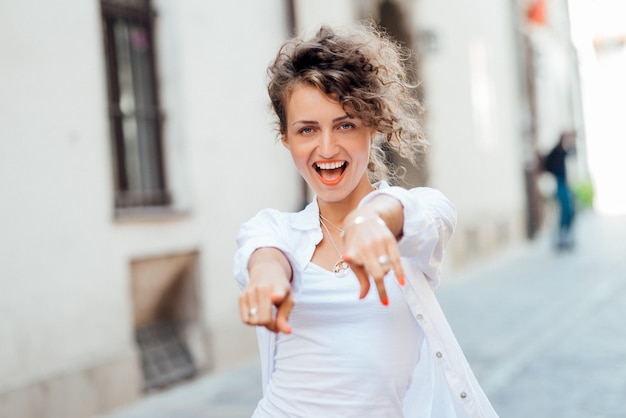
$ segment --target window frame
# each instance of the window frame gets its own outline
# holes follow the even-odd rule
[[[151,6],[150,0],[100,0],[107,81],[108,114],[112,149],[114,186],[114,207],[117,211],[129,209],[149,209],[157,207],[168,207],[172,204],[167,182],[162,132],[164,117],[160,103],[156,63],[154,28],[155,14]],[[128,27],[134,26],[143,29],[147,37],[148,47],[146,51],[148,78],[148,86],[151,99],[148,106],[138,108],[130,115],[123,113],[120,101],[121,91],[119,73],[118,51],[115,36],[115,24],[120,22]],[[140,168],[149,163],[154,172],[150,176],[150,180],[156,184],[155,188],[149,190],[143,185],[133,189],[129,182],[128,155],[125,149],[125,136],[123,128],[124,118],[134,118],[139,134],[140,117],[153,121],[148,123],[154,131],[148,140],[154,151],[153,157],[137,152]],[[137,95],[137,88],[133,87],[133,95]]]

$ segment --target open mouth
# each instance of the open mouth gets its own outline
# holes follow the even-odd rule
[[[326,185],[333,185],[338,184],[341,180],[348,164],[347,162],[342,160],[337,161],[319,162],[314,163],[313,167],[319,175],[321,181]]]

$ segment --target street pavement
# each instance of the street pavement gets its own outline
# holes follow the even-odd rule
[[[558,252],[553,249],[550,234],[546,233],[531,242],[503,250],[497,255],[452,275],[437,291],[440,302],[477,377],[501,418],[626,418],[626,327],[623,320],[626,316],[626,216],[606,217],[587,211],[578,216],[576,227],[576,244],[573,250]],[[259,364],[255,359],[225,372],[214,373],[156,395],[151,395],[131,406],[103,418],[249,418],[261,394]]]

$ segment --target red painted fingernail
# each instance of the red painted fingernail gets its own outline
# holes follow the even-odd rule
[[[381,301],[384,306],[388,306],[389,302],[387,297],[384,297]]]
[[[406,282],[404,277],[403,276],[399,276],[398,279],[399,284],[402,286],[404,286]]]

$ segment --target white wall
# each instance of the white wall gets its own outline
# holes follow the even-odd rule
[[[579,121],[575,120],[572,99],[575,99],[573,87],[577,82],[573,68],[575,61],[567,38],[563,38],[549,28],[537,28],[531,31],[535,51],[534,55],[537,76],[535,80],[537,92],[537,123],[538,127],[537,140],[540,151],[546,153],[557,143],[560,135],[563,131],[577,128]]]
[[[297,32],[309,34],[316,31],[321,24],[332,25],[343,25],[354,21],[357,17],[357,4],[352,0],[344,0],[340,1],[332,0],[317,0],[313,1],[307,0],[294,0],[294,4],[296,21]]]
[[[471,2],[448,0],[419,1],[415,11],[415,19],[422,30],[432,31],[436,36],[438,49],[425,55],[422,62],[422,76],[425,87],[426,124],[428,136],[431,142],[430,167],[431,185],[440,189],[451,198],[457,207],[461,226],[474,223],[485,217],[509,219],[523,211],[524,194],[522,179],[520,113],[514,40],[509,5],[498,0],[482,0]]]
[[[0,202],[0,289],[0,392],[121,358],[134,359],[135,350],[130,289],[129,264],[132,259],[199,250],[203,319],[209,335],[214,366],[224,367],[246,355],[257,355],[252,328],[241,326],[237,306],[238,291],[231,273],[238,225],[265,206],[296,211],[300,202],[300,181],[286,150],[277,143],[265,88],[266,67],[287,35],[283,1],[223,2],[156,0],[159,80],[166,119],[164,130],[169,180],[175,199],[176,217],[113,219],[112,172],[99,1],[63,0],[55,2],[39,2],[36,8],[22,1],[3,4],[0,19]]]
[[[209,7],[201,0],[174,3],[161,0],[177,10],[171,25],[177,28],[177,44],[163,51],[162,66],[177,74],[169,80],[171,90],[177,91],[179,103],[167,103],[173,110],[181,106],[185,111],[178,112],[180,132],[172,129],[171,138],[184,138],[186,172],[190,179],[189,198],[201,249],[202,295],[204,302],[204,318],[214,337],[216,365],[223,366],[239,359],[240,350],[256,354],[256,344],[247,345],[238,340],[242,332],[252,337],[252,328],[241,325],[237,305],[238,290],[232,276],[232,259],[236,248],[235,239],[239,225],[263,207],[271,206],[284,210],[297,210],[300,202],[300,182],[287,151],[277,142],[266,90],[266,68],[287,36],[286,19],[282,1],[220,3],[219,7]]]
[[[91,362],[95,359],[127,355],[129,335],[126,328],[117,326],[119,322],[127,322],[127,307],[123,296],[127,290],[115,268],[113,247],[110,232],[112,194],[102,49],[98,21],[99,10],[96,2],[63,0],[56,2],[39,2],[36,8],[26,2],[10,2],[3,5],[0,17],[1,94],[0,99],[1,130],[0,147],[0,256],[1,260],[0,291],[0,387],[15,381],[28,380],[57,370]]]

